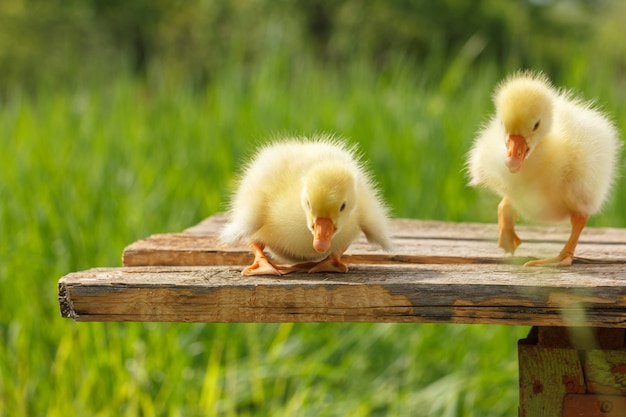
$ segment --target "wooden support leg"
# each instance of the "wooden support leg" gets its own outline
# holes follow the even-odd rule
[[[520,402],[519,417],[551,416],[578,417],[611,417],[626,416],[626,358],[625,329],[533,327],[527,338],[518,342],[519,366]]]

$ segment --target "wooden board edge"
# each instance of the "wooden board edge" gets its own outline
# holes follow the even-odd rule
[[[66,318],[77,320],[77,316],[74,309],[72,299],[68,291],[66,284],[65,276],[58,281],[58,300],[60,312],[61,317]]]

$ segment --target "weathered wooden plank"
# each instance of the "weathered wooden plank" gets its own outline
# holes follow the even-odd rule
[[[392,223],[392,234],[395,247],[393,253],[387,253],[369,244],[363,237],[353,244],[345,254],[345,261],[350,264],[382,264],[409,263],[422,264],[523,263],[533,257],[549,257],[559,252],[567,239],[569,232],[569,227],[542,227],[519,226],[517,231],[524,241],[514,257],[508,257],[496,246],[497,224],[457,223],[403,219],[394,219]],[[217,214],[188,229],[184,233],[158,234],[131,244],[123,252],[123,266],[165,265],[174,266],[197,265],[249,265],[253,259],[249,248],[241,245],[225,245],[216,238],[226,218],[224,214]],[[626,263],[626,229],[588,228],[583,233],[577,249],[577,263],[583,262]]]
[[[554,269],[521,267],[512,265],[454,265],[434,264],[430,265],[355,265],[348,274],[294,274],[283,277],[241,277],[239,267],[145,267],[94,269],[70,274],[59,280],[59,298],[62,315],[81,321],[169,321],[224,322],[407,322],[484,323],[520,325],[626,327],[626,288],[623,267],[612,265],[580,265],[575,268]]]
[[[490,223],[452,222],[398,218],[391,220],[391,231],[394,236],[404,238],[421,238],[436,237],[455,240],[460,238],[496,241],[498,230],[497,224]],[[516,226],[519,234],[524,236],[531,241],[548,241],[552,240],[561,241],[568,238],[570,229],[567,224],[553,226],[538,226],[520,225]],[[604,243],[626,243],[626,230],[621,228],[593,228],[589,227],[583,234],[589,242]],[[217,213],[184,230],[184,233],[201,235],[212,234],[217,234],[227,220],[227,215],[223,213]]]

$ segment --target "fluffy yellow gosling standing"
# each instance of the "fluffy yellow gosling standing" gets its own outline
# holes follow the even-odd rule
[[[520,72],[506,79],[495,89],[494,100],[496,114],[478,134],[469,153],[467,163],[471,185],[487,187],[503,197],[498,207],[499,244],[506,252],[513,253],[522,241],[513,230],[517,212],[528,218],[546,222],[571,221],[571,234],[562,251],[555,257],[527,262],[526,266],[543,265],[571,266],[579,238],[589,216],[598,212],[607,198],[616,175],[616,165],[620,158],[621,144],[616,129],[608,118],[590,103],[575,99],[571,93],[554,87],[542,73]]]
[[[242,275],[280,275],[296,271],[321,272],[347,272],[347,267],[339,258],[362,231],[370,242],[378,244],[388,251],[391,247],[391,241],[389,237],[387,211],[371,179],[356,156],[355,149],[329,136],[318,136],[311,139],[293,138],[277,141],[261,148],[245,169],[230,203],[229,220],[221,232],[221,239],[226,242],[247,241],[255,256],[254,263],[243,270]],[[274,259],[286,263],[297,263],[291,266],[281,266],[273,262]],[[265,254],[265,249],[271,253],[272,261]]]

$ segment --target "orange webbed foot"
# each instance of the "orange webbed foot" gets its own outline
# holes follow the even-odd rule
[[[278,267],[274,266],[267,258],[264,257],[260,258],[256,258],[253,264],[245,268],[242,272],[242,276],[250,276],[269,275],[278,276],[282,275],[282,274]]]
[[[338,259],[333,259],[329,257],[318,263],[307,272],[311,273],[326,272],[330,272],[347,273],[348,269],[347,265]]]
[[[346,273],[348,269],[347,265],[340,260],[341,256],[344,251],[336,252],[319,262],[310,262],[297,264],[289,267],[291,273],[296,271],[312,273],[331,272]]]
[[[570,236],[563,249],[558,256],[551,258],[536,260],[527,262],[524,266],[555,266],[560,267],[569,266],[573,264],[574,253],[581,233],[586,224],[588,217],[586,214],[575,212],[571,212],[571,219],[572,228]]]
[[[248,276],[269,275],[278,276],[282,275],[278,267],[271,263],[264,253],[265,245],[259,242],[251,242],[250,246],[255,257],[254,262],[243,270],[241,274],[244,276]]]
[[[555,257],[530,261],[525,263],[524,266],[536,266],[559,267],[563,267],[572,265],[573,261],[573,254],[569,253],[563,253],[563,252]]]
[[[326,272],[330,272],[347,273],[348,269],[347,265],[341,261],[341,257],[345,249],[333,253],[323,260],[318,263],[314,266],[308,271],[309,273]]]

